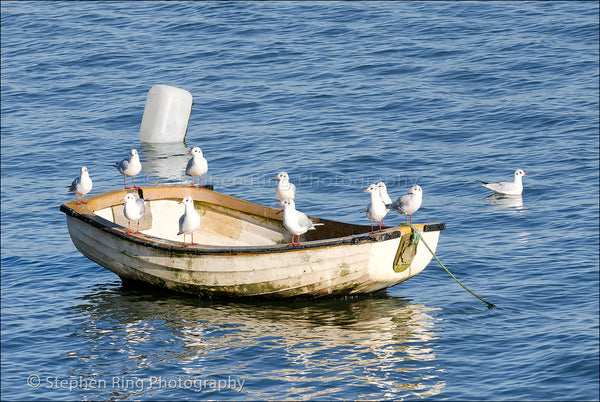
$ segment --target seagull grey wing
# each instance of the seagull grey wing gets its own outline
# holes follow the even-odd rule
[[[299,211],[298,212],[298,223],[303,227],[307,227],[309,228],[313,226],[313,224],[311,220],[309,219],[307,215]]]
[[[400,197],[395,201],[395,202],[390,205],[389,209],[391,209],[404,214],[405,212],[404,208],[405,208],[410,199],[410,195],[404,195]]]
[[[125,171],[129,168],[130,162],[128,159],[123,159],[122,161],[117,164],[117,166],[116,166],[120,173],[124,174]]]
[[[140,198],[136,200],[136,202],[140,211],[140,214],[143,216],[145,213],[145,203],[143,199]]]
[[[180,235],[184,233],[183,230],[183,225],[185,217],[185,214],[183,214],[179,219],[179,230],[177,234],[178,235]]]
[[[397,211],[400,209],[398,209],[401,201],[401,198],[398,198],[397,200],[387,206],[389,209]]]
[[[80,182],[80,178],[78,177],[72,181],[72,182],[69,188],[70,193],[71,192],[74,192],[77,188]]]
[[[186,175],[190,175],[190,173],[189,172],[192,167],[194,162],[194,157],[190,158],[187,164],[186,169]]]

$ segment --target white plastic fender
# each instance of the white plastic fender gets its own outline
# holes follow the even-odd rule
[[[193,98],[190,92],[183,89],[166,85],[155,85],[149,90],[143,115],[139,134],[141,142],[159,143],[172,142],[183,142],[186,134],[193,103]]]

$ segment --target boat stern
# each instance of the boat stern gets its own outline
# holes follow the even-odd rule
[[[435,252],[441,230],[446,227],[442,224],[423,224],[415,226],[419,231],[418,238],[415,243],[415,238],[410,227],[402,227],[396,230],[401,231],[402,235],[395,239],[387,241],[373,243],[368,270],[372,282],[380,284],[381,289],[396,285],[409,279],[423,271],[434,257],[423,241]]]

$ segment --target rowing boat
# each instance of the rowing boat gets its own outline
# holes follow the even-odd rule
[[[300,236],[300,245],[290,245],[291,236],[284,228],[280,211],[204,188],[166,186],[138,188],[138,195],[146,201],[146,213],[140,221],[139,233],[128,233],[128,222],[123,213],[122,200],[127,190],[115,190],[87,197],[87,203],[79,205],[74,201],[62,204],[59,209],[66,214],[68,231],[75,246],[84,256],[118,275],[124,283],[144,283],[177,291],[211,297],[259,297],[272,298],[340,296],[370,293],[396,285],[420,273],[432,259],[443,223],[413,225],[432,250],[430,252],[407,225],[384,227],[382,231],[371,234],[369,225],[358,225],[311,217],[312,221],[323,225]],[[201,225],[194,237],[195,244],[184,244],[184,235],[178,235],[178,222],[184,207],[178,203],[186,196],[192,196],[196,210],[201,216]]]

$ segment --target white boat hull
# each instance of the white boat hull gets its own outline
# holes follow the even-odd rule
[[[382,233],[354,235],[328,239],[303,241],[301,246],[288,246],[285,232],[273,231],[273,237],[281,236],[280,242],[261,245],[237,245],[219,246],[202,244],[184,247],[180,241],[149,235],[162,217],[156,205],[151,201],[153,221],[151,227],[139,234],[125,234],[126,228],[98,216],[106,214],[106,210],[91,214],[67,213],[68,230],[76,248],[85,256],[113,272],[126,281],[138,281],[182,292],[214,296],[237,297],[259,296],[276,298],[295,297],[315,297],[369,293],[396,285],[420,273],[433,258],[423,242],[418,243],[414,257],[407,268],[399,272],[397,253],[402,236],[410,236],[411,229],[407,227],[386,228]],[[439,229],[419,233],[434,252],[440,233]],[[266,208],[265,219],[273,219],[273,225],[278,225],[276,210]],[[199,208],[204,223],[213,210]],[[186,189],[178,194],[190,193],[200,196],[199,189]],[[206,226],[209,232],[210,222]]]

